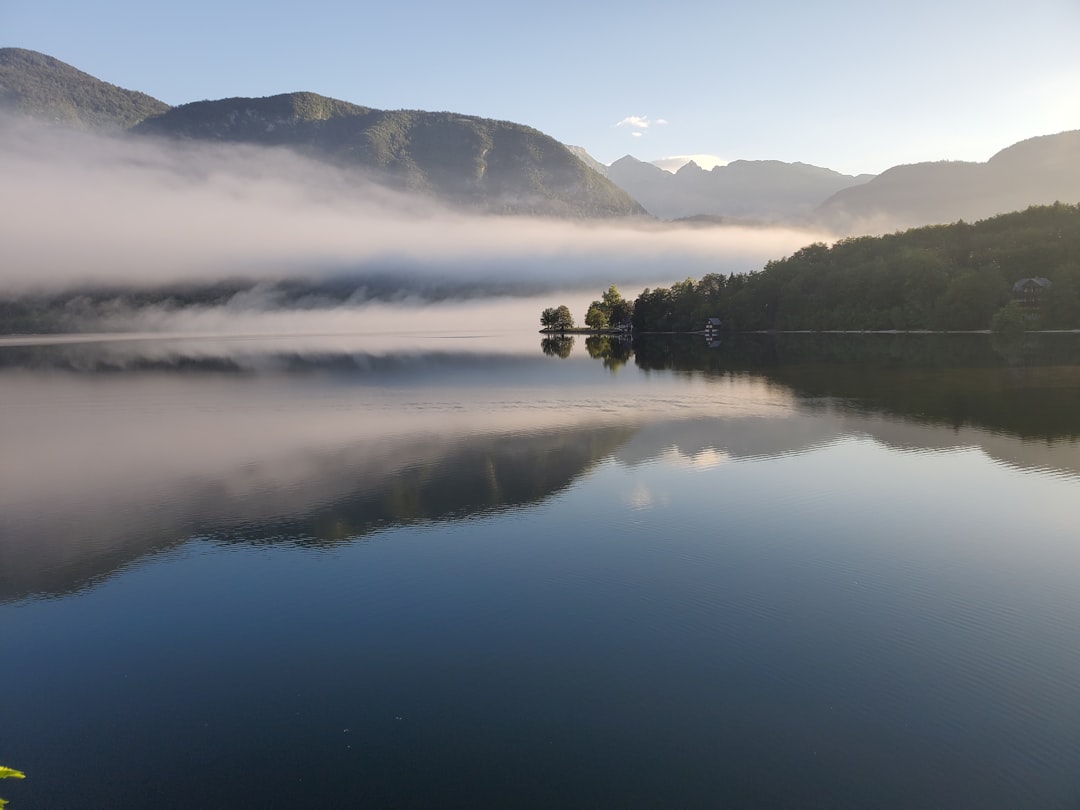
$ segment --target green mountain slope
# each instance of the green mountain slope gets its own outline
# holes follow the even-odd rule
[[[134,132],[175,138],[282,146],[343,166],[372,170],[377,180],[401,189],[428,192],[448,202],[493,213],[520,213],[580,217],[607,217],[645,214],[644,210],[624,191],[585,164],[564,145],[529,126],[447,112],[387,111],[367,108],[309,93],[291,93],[263,98],[235,98],[182,105],[139,123]]]
[[[52,122],[56,122],[91,130],[123,130],[151,115],[161,114],[170,106],[143,93],[127,90],[102,81],[56,59],[34,51],[15,48],[0,48],[0,108]]]
[[[518,124],[444,112],[377,110],[303,91],[264,98],[236,98],[192,103],[173,108],[151,97],[108,84],[47,55],[18,48],[0,49],[0,108],[41,120],[96,131],[126,131],[185,139],[233,142],[284,147],[339,166],[366,170],[375,180],[399,189],[426,192],[450,204],[490,213],[520,213],[567,217],[617,217],[647,213],[627,193],[582,161],[561,143],[533,128]]]

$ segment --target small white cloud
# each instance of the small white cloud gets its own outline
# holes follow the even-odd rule
[[[649,129],[650,123],[647,116],[629,116],[616,123],[616,126],[628,126],[637,129]]]
[[[630,134],[634,137],[638,138],[643,137],[643,133],[640,131],[635,131]]]
[[[669,123],[666,119],[660,118],[655,121],[655,124],[659,126],[665,126]]]

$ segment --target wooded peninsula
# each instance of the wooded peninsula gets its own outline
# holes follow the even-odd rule
[[[733,275],[709,274],[697,281],[687,279],[668,288],[644,289],[626,313],[634,332],[702,332],[710,318],[718,318],[723,331],[872,330],[1080,329],[1080,206],[1058,203],[997,216],[980,222],[929,226],[877,237],[868,236],[842,239],[831,246],[819,242],[806,246],[789,257],[768,262],[762,270]],[[590,308],[604,308],[614,288]]]

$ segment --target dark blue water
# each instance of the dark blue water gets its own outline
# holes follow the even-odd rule
[[[740,363],[720,353],[595,358],[577,348],[567,358],[504,350],[480,340],[399,353],[310,345],[291,353],[227,343],[8,349],[0,373],[0,485],[0,763],[26,771],[27,781],[0,783],[13,808],[330,807],[1072,807],[1080,803],[1080,415],[1054,412],[1034,424],[1016,411],[1016,398],[1080,403],[1080,379],[1059,346],[1051,364],[1017,353],[989,363],[981,346],[939,364],[910,358],[867,364],[772,355]]]

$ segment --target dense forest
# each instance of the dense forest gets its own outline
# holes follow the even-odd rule
[[[640,293],[633,308],[633,327],[638,332],[702,331],[708,317],[720,317],[726,330],[974,330],[990,328],[996,314],[1016,314],[1012,290],[1016,280],[1041,276],[1051,282],[1036,304],[1023,311],[1026,329],[1080,328],[1080,206],[1057,203],[975,222],[923,227],[883,236],[846,238],[831,246],[816,242],[786,258],[769,262],[762,270],[728,276],[713,274]]]
[[[81,129],[111,131],[125,129],[150,116],[169,110],[169,105],[144,93],[124,89],[102,81],[58,60],[38,52],[17,48],[0,48],[0,110],[9,110],[53,123],[61,122]]]

